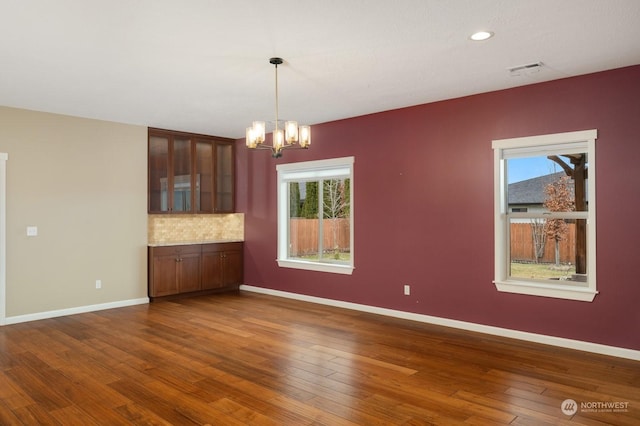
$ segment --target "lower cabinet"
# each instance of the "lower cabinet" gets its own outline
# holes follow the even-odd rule
[[[218,244],[210,244],[202,246],[202,288],[206,290],[211,289],[216,289],[228,287],[236,287],[242,283],[243,277],[243,258],[242,245],[239,243],[222,243]]]
[[[234,242],[232,243],[221,243],[163,246],[149,246],[148,251],[148,290],[150,298],[190,293],[229,290],[236,289],[243,282],[243,242]]]

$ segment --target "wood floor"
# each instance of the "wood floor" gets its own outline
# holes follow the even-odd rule
[[[573,351],[252,293],[242,292],[168,301],[0,327],[0,425],[158,425],[421,425],[425,424],[526,425],[590,424],[640,425],[640,362]],[[567,399],[575,400],[574,415],[564,415],[560,405]]]

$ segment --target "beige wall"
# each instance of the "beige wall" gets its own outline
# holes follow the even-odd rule
[[[147,131],[145,127],[0,107],[0,152],[8,152],[7,173],[7,240],[6,317],[10,317],[145,298],[147,293],[146,251],[147,237]],[[26,226],[38,226],[38,237],[26,237]],[[102,290],[95,289],[96,279],[102,280]]]

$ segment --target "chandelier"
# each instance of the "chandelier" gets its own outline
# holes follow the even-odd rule
[[[307,149],[311,144],[310,126],[305,125],[299,126],[296,121],[289,121],[279,120],[278,111],[278,65],[283,63],[283,58],[273,57],[268,61],[275,66],[275,120],[273,123],[274,129],[272,135],[272,145],[265,144],[265,135],[266,125],[264,121],[254,121],[251,127],[246,128],[246,146],[251,149],[269,149],[272,153],[272,157],[276,158],[281,157],[283,149]]]

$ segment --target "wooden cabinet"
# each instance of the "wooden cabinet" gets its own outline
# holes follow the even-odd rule
[[[243,242],[238,242],[222,243],[160,246],[149,246],[148,251],[148,290],[150,298],[192,293],[218,291],[236,289],[243,281]]]
[[[181,245],[178,246],[149,247],[149,295],[156,297],[170,295],[199,290],[201,287],[201,245]]]
[[[154,214],[205,213],[234,213],[235,185],[235,148],[234,141],[230,139],[150,128],[148,142],[148,212]]]
[[[243,278],[243,260],[242,243],[224,243],[222,244],[215,244],[203,245],[202,250],[202,283],[203,289],[215,289],[241,285]]]

